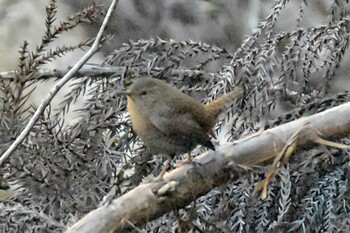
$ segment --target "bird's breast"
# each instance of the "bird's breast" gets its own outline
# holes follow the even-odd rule
[[[148,118],[142,110],[137,106],[136,105],[134,101],[128,96],[127,99],[128,99],[127,104],[128,111],[131,119],[133,128],[137,135],[141,137],[143,140],[147,135],[147,133],[152,125]]]

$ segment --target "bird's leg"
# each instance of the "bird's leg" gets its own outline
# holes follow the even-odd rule
[[[162,181],[165,174],[170,166],[170,163],[172,159],[171,157],[168,157],[164,164],[163,168],[160,173],[157,177],[155,177],[151,175],[150,175],[143,179],[143,183],[148,183],[153,182]]]
[[[190,152],[188,152],[187,158],[184,160],[179,162],[174,166],[176,167],[180,167],[181,165],[188,164],[202,164],[197,162],[196,162],[193,160]]]
[[[164,166],[158,177],[159,179],[163,179],[163,177],[169,167],[171,160],[172,159],[167,159],[165,163],[164,162]]]
[[[190,152],[188,152],[187,159],[188,162],[192,162],[192,157]],[[185,162],[185,161],[184,160],[184,162]]]
[[[262,199],[265,199],[267,196],[267,190],[269,182],[276,176],[282,167],[286,164],[293,153],[296,149],[298,144],[298,139],[302,138],[301,134],[307,134],[308,136],[304,137],[315,143],[333,147],[340,149],[349,149],[350,146],[326,140],[321,137],[321,133],[315,129],[308,126],[305,126],[309,123],[307,122],[299,128],[287,141],[284,147],[274,160],[271,169],[267,172],[265,180],[257,184],[253,192],[256,193],[263,189],[262,195]]]

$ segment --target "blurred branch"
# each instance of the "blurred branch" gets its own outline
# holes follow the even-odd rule
[[[127,68],[126,66],[109,66],[94,64],[84,64],[74,76],[79,77],[83,76],[92,77],[100,77],[119,76],[123,76]],[[60,79],[73,67],[69,67],[65,69],[38,69],[31,79],[27,81],[33,81],[46,80],[52,78]],[[195,70],[173,69],[169,71],[171,75],[185,75],[189,77],[196,76],[210,77],[213,76],[219,76],[219,74],[207,72],[202,70]],[[16,71],[5,71],[0,73],[0,79],[7,79],[12,80],[16,79],[17,75]]]
[[[80,77],[82,76],[95,77],[107,76],[117,75],[115,76],[122,75],[125,71],[126,67],[116,67],[108,66],[108,67],[95,64],[85,64],[76,72],[74,76]],[[35,81],[44,80],[52,78],[60,79],[73,67],[69,67],[65,69],[39,69],[33,76],[30,81]],[[3,79],[15,79],[17,76],[16,71],[6,71],[4,72],[0,72],[0,78]]]
[[[67,82],[75,75],[82,66],[84,64],[99,50],[100,46],[100,41],[106,26],[117,3],[117,0],[113,0],[98,33],[94,42],[92,46],[88,51],[64,76],[60,81],[56,83],[47,96],[38,107],[33,116],[30,120],[27,125],[16,139],[0,158],[0,165],[4,164],[3,163],[23,141],[26,138],[33,127],[45,110],[45,109],[49,104],[54,97],[63,86]]]
[[[238,179],[243,172],[249,171],[236,168],[244,168],[248,169],[263,162],[281,156],[280,152],[284,150],[292,138],[296,138],[294,142],[299,146],[320,142],[320,136],[325,137],[339,138],[350,133],[350,102],[308,117],[301,118],[297,120],[234,142],[225,144],[214,151],[207,151],[195,159],[195,163],[183,165],[166,174],[163,180],[144,183],[122,196],[91,212],[67,230],[67,233],[80,232],[123,232],[128,229],[133,229],[172,210],[184,207],[208,191],[229,181]]]

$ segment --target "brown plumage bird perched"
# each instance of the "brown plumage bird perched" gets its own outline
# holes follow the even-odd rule
[[[133,128],[136,133],[143,141],[145,146],[149,148],[154,153],[158,153],[167,156],[168,160],[159,176],[162,178],[166,171],[172,158],[176,155],[189,152],[198,145],[202,145],[210,149],[216,150],[210,139],[212,132],[212,128],[215,124],[220,113],[226,108],[233,103],[235,99],[242,97],[243,93],[243,89],[239,86],[235,87],[230,93],[220,97],[208,104],[203,104],[163,81],[146,76],[147,77],[141,77],[133,81],[126,93],[128,102],[127,106],[131,119]],[[190,153],[188,159],[191,160]]]

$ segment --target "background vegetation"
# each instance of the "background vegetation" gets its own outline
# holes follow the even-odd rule
[[[33,129],[29,137],[2,166],[1,189],[12,193],[11,197],[0,203],[0,229],[5,232],[62,231],[90,211],[102,204],[104,197],[118,197],[139,184],[143,178],[151,174],[158,174],[162,165],[162,159],[150,154],[143,146],[132,130],[125,106],[126,100],[116,95],[132,78],[148,74],[168,81],[188,94],[207,102],[225,93],[237,82],[243,82],[248,93],[243,100],[227,112],[215,129],[221,140],[233,140],[257,131],[262,127],[266,129],[348,102],[350,96],[347,92],[347,52],[349,41],[348,1],[331,1],[327,4],[315,4],[321,9],[326,8],[322,20],[314,24],[309,18],[318,17],[318,13],[307,15],[315,6],[314,1],[298,1],[292,2],[280,0],[275,2],[268,14],[251,16],[247,13],[246,18],[253,21],[233,23],[229,9],[242,3],[203,1],[201,6],[185,1],[173,1],[167,4],[147,3],[143,1],[121,1],[117,7],[115,23],[110,30],[115,39],[106,36],[105,59],[98,64],[99,68],[113,67],[117,70],[112,75],[103,72],[76,78],[58,107],[48,109]],[[275,232],[285,231],[308,232],[350,232],[349,168],[350,158],[347,151],[321,147],[298,151],[287,166],[283,168],[270,185],[267,199],[263,200],[252,194],[255,184],[264,178],[264,170],[257,171],[214,189],[182,210],[169,210],[168,214],[147,223],[138,229],[147,232]],[[19,60],[15,76],[11,78],[1,76],[0,85],[2,96],[0,102],[0,152],[5,151],[24,127],[35,107],[28,103],[34,87],[40,82],[51,80],[53,75],[42,75],[44,69],[50,63],[72,51],[90,46],[91,40],[85,39],[75,45],[63,43],[58,47],[51,47],[59,37],[81,25],[89,22],[98,25],[103,7],[96,5],[89,6],[65,21],[56,20],[57,3],[53,0],[47,6],[44,32],[41,42],[33,48],[24,41],[19,50]],[[264,12],[262,8],[264,1],[249,1],[248,5],[242,5],[243,12]],[[193,41],[186,38],[176,38],[181,27],[185,28],[183,35],[192,31]],[[65,114],[72,108],[77,109],[78,120],[74,121]],[[286,24],[283,14],[295,15],[294,24]],[[83,105],[75,105],[76,100],[84,96]],[[199,154],[204,148],[196,148],[192,154]],[[132,14],[123,7],[136,10]],[[349,144],[348,138],[344,138],[342,143]],[[216,25],[225,25],[217,30]],[[256,27],[251,25],[259,21]],[[56,73],[56,80],[61,77]]]

